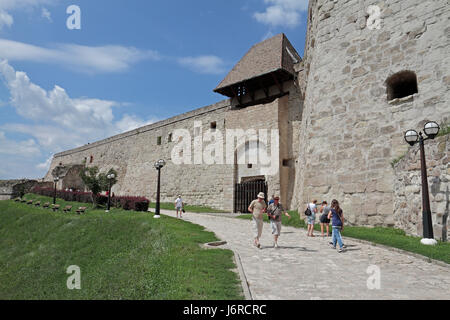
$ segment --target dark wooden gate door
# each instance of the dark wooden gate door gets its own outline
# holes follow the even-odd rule
[[[257,199],[257,195],[261,192],[264,192],[266,204],[267,202],[267,184],[265,180],[254,180],[256,181],[251,181],[240,183],[235,184],[234,212],[239,213],[248,213],[248,207],[253,200]]]

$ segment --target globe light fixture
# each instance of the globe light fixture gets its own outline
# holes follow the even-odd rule
[[[440,129],[439,125],[435,122],[433,121],[429,121],[431,122],[426,123],[424,127],[424,131],[428,138],[433,139],[434,139],[437,134],[438,134]]]
[[[411,146],[415,144],[418,140],[419,138],[418,133],[414,130],[408,130],[405,134],[404,139],[405,137],[406,142],[410,144]]]

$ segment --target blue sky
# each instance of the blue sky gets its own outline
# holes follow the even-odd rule
[[[273,35],[284,32],[302,57],[306,33],[307,0],[195,0],[191,1],[163,0],[0,0],[0,179],[44,177],[53,154],[220,101],[226,98],[212,91],[251,46]],[[65,12],[70,5],[77,5],[81,12],[81,29],[69,30],[65,24],[70,15]]]

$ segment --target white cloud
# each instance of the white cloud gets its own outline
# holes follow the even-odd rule
[[[264,0],[265,3],[269,5],[264,12],[257,12],[253,15],[255,19],[259,22],[273,26],[283,26],[292,28],[297,26],[300,22],[300,13],[307,10],[308,6],[308,0]]]
[[[46,8],[42,8],[41,17],[46,19],[50,22],[54,22],[52,20],[50,11]]]
[[[47,91],[32,82],[25,72],[16,71],[7,61],[0,61],[0,76],[3,80],[10,93],[10,103],[22,117],[27,119],[32,124],[12,123],[1,125],[0,130],[10,133],[17,133],[30,136],[29,140],[18,142],[6,139],[5,134],[0,131],[0,162],[4,160],[4,155],[26,156],[31,157],[54,153],[80,146],[157,121],[157,119],[140,119],[136,116],[127,114],[119,119],[114,119],[113,108],[126,105],[115,101],[87,98],[71,98],[63,88],[55,85],[53,89]],[[43,175],[47,167],[48,160],[45,162],[40,158],[33,161],[31,165]]]
[[[11,14],[12,11],[27,9],[37,7],[41,5],[50,4],[55,4],[60,0],[0,0],[0,30],[2,30],[5,26],[9,27],[13,24],[14,20]]]
[[[274,36],[273,32],[270,30],[264,35],[264,37],[260,40],[263,41],[270,38]]]
[[[208,74],[220,74],[226,72],[225,64],[222,59],[216,56],[212,55],[202,55],[204,56],[191,57],[187,57],[179,58],[178,61],[179,64],[192,70],[199,73]]]
[[[9,139],[5,136],[5,133],[0,131],[0,155],[12,155],[16,156],[18,155],[26,157],[40,155],[40,150],[38,146],[35,141],[36,140],[30,139],[21,141],[17,141]]]
[[[125,114],[120,121],[116,122],[116,126],[120,132],[125,132],[133,130],[158,121],[158,119],[154,118],[145,121],[138,118],[134,115],[131,115]]]
[[[161,56],[155,51],[149,50],[145,51],[137,49],[133,47],[125,47],[117,45],[110,45],[93,47],[71,44],[59,44],[52,48],[46,48],[15,41],[3,39],[0,39],[0,58],[12,61],[27,61],[62,65],[75,71],[90,73],[98,73],[121,72],[127,70],[131,65],[147,59],[154,60],[159,60]]]
[[[52,156],[48,158],[45,162],[37,164],[36,167],[37,169],[42,170],[48,171],[50,167],[53,157],[54,156]]]
[[[13,23],[13,18],[11,15],[4,11],[0,10],[0,30],[4,28],[2,27],[6,27],[4,26],[10,27]]]

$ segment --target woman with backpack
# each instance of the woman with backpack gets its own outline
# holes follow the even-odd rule
[[[316,206],[317,202],[317,200],[313,200],[313,202],[308,204],[307,210],[307,212],[309,208],[309,215],[307,215],[307,236],[314,237],[313,231],[314,231],[315,218],[315,214],[316,214],[318,210]]]
[[[342,252],[344,248],[346,248],[342,241],[341,234],[341,230],[343,230],[344,222],[344,217],[342,209],[339,206],[339,202],[335,199],[333,199],[331,203],[331,209],[328,215],[328,219],[330,219],[332,223],[332,245],[335,250],[336,248],[336,243],[338,243],[340,247],[339,251],[337,252]]]

